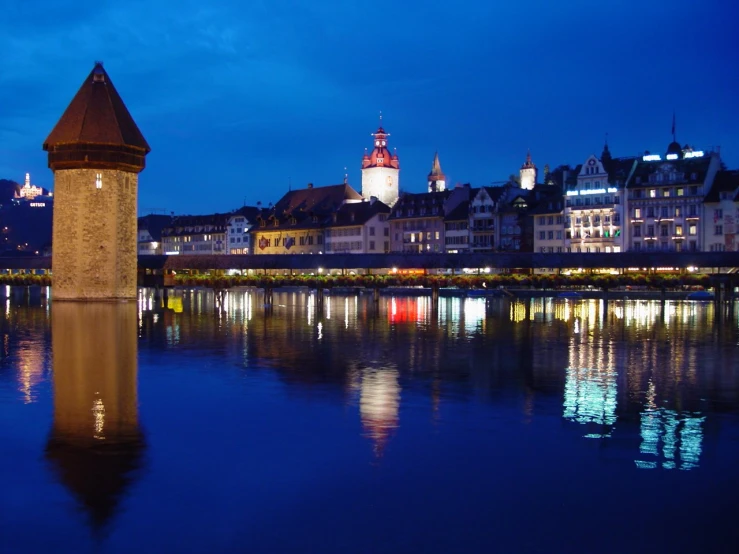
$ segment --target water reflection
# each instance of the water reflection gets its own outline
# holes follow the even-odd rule
[[[142,460],[144,444],[138,418],[137,385],[137,344],[136,305],[132,303],[92,303],[58,302],[52,308],[53,387],[54,402],[53,423],[45,454],[61,482],[71,491],[88,512],[92,525],[98,529],[104,526],[112,516]]]
[[[362,424],[366,434],[373,442],[374,451],[377,456],[381,456],[390,435],[399,426],[399,412],[401,396],[401,388],[399,384],[399,374],[396,369],[389,367],[383,368],[364,368],[352,372],[352,377],[355,382],[352,388],[359,389],[359,408]]]

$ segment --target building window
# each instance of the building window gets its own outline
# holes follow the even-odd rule
[[[554,223],[554,216],[549,216],[548,219],[548,223],[549,225],[553,225]]]
[[[654,236],[654,225],[647,225],[647,235],[645,236],[652,237]]]
[[[539,234],[539,239],[541,240],[545,240],[546,234],[546,232],[544,231],[540,231]]]
[[[633,247],[634,251],[640,251],[641,249],[641,242],[637,241],[636,243],[635,241]]]
[[[696,186],[690,186],[689,189],[689,194],[694,196],[698,194],[698,187]]]
[[[697,225],[693,224],[689,225],[689,235],[694,236],[698,235],[697,234]]]
[[[369,244],[369,249],[371,250],[375,250],[375,241],[370,241]]]
[[[647,207],[647,217],[653,218],[655,213],[654,207]]]
[[[375,236],[375,227],[370,227],[369,230],[369,235],[371,236]]]
[[[675,208],[674,213],[675,217],[682,217],[683,213],[682,207],[678,206],[676,207]]]
[[[665,206],[664,206],[660,208],[660,214],[662,218],[664,218],[668,217],[668,208]]]
[[[642,211],[641,208],[635,208],[634,211],[634,218],[639,219],[641,218]]]
[[[549,231],[548,234],[548,238],[549,240],[553,240],[554,238],[554,233],[553,231]]]
[[[717,209],[715,210],[714,211],[714,220],[721,219],[723,218],[723,213],[722,209]]]
[[[634,238],[635,237],[641,237],[641,226],[635,226],[633,229]]]
[[[669,236],[668,231],[669,233],[669,229],[667,225],[661,225],[660,232],[661,230],[661,235],[662,237],[666,237]]]
[[[556,238],[558,239],[562,239],[562,231],[560,230],[561,231],[556,231]]]
[[[649,197],[652,198],[656,198],[657,194],[655,193],[657,192],[656,189],[650,189],[649,192]]]
[[[715,228],[714,234],[717,235],[722,235],[723,233],[723,226],[721,225],[716,225]]]
[[[102,188],[102,174],[98,173],[96,175],[96,180],[95,182],[97,190]]]
[[[540,216],[538,219],[539,226],[540,225],[544,225],[545,223],[545,218],[544,216]]]

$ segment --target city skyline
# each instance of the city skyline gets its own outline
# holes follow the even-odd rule
[[[739,119],[732,93],[739,84],[739,72],[731,62],[731,7],[714,1],[696,11],[690,3],[658,2],[639,7],[642,18],[608,3],[596,6],[533,5],[530,9],[469,3],[469,10],[450,11],[445,5],[392,6],[382,18],[359,3],[284,8],[256,5],[243,14],[237,6],[206,7],[182,2],[177,16],[171,8],[149,7],[142,17],[143,3],[111,8],[83,2],[88,8],[71,12],[51,4],[41,17],[21,5],[4,8],[9,17],[0,26],[0,45],[8,54],[0,83],[0,177],[19,181],[29,171],[35,184],[52,190],[53,177],[40,146],[97,58],[101,59],[152,148],[139,188],[139,214],[158,209],[178,213],[225,212],[245,204],[267,203],[310,182],[320,186],[343,182],[345,171],[353,188],[361,188],[361,157],[371,145],[379,113],[400,159],[400,190],[423,192],[434,154],[438,150],[450,187],[459,182],[482,186],[517,173],[529,149],[541,175],[544,165],[577,164],[601,150],[607,134],[613,156],[634,156],[648,151],[663,153],[671,139],[673,110],[677,116],[677,140],[707,151],[718,145],[728,168],[739,166],[739,141],[731,133]],[[681,48],[683,42],[701,47]]]

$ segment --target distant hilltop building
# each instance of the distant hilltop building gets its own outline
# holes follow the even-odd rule
[[[126,107],[101,63],[98,61],[43,144],[43,149],[48,152],[48,164],[54,173],[55,205],[53,215],[53,240],[54,300],[94,300],[135,299],[137,294],[137,201],[138,173],[145,168],[145,158],[150,148]]]
[[[371,153],[365,152],[362,161],[362,197],[366,199],[373,197],[390,206],[394,205],[399,195],[399,159],[396,153],[390,154],[387,144],[387,140],[390,134],[385,131],[380,120],[380,125],[377,131],[371,135],[374,137],[374,147]]]
[[[18,198],[31,200],[35,198],[44,194],[43,188],[31,184],[30,178],[30,174],[26,172],[25,177],[25,181],[24,185],[20,188],[15,197]]]

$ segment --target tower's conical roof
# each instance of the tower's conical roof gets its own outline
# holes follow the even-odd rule
[[[150,150],[149,146],[110,79],[101,62],[96,62],[94,67],[43,144],[43,149],[49,151],[49,164],[52,169],[75,167],[104,167],[114,165],[126,165],[139,170],[143,169],[144,157]]]
[[[440,163],[438,152],[435,152],[434,159],[432,163],[432,168],[429,176],[443,176],[443,172],[441,168]]]
[[[44,142],[45,150],[50,145],[81,142],[87,143],[121,145],[136,147],[149,152],[150,148],[114,86],[102,63],[97,62],[54,128]]]

